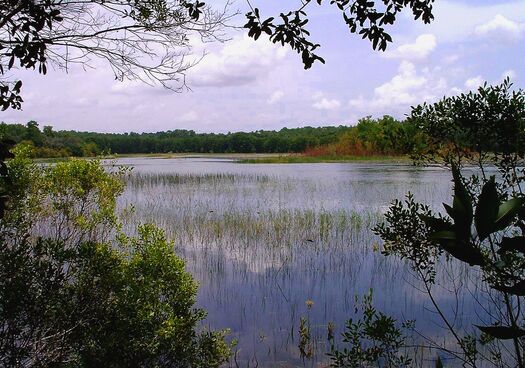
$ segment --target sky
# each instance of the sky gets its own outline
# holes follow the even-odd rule
[[[261,38],[255,42],[241,29],[228,31],[228,41],[223,43],[194,43],[193,54],[196,59],[205,56],[186,76],[186,82],[191,89],[180,93],[134,81],[116,81],[109,66],[96,60],[91,69],[73,68],[67,72],[52,69],[45,77],[31,71],[14,71],[11,76],[24,80],[24,102],[22,111],[9,110],[0,113],[0,121],[18,124],[33,120],[42,125],[51,125],[56,130],[73,130],[107,132],[152,132],[164,130],[189,129],[199,132],[217,132],[267,130],[306,126],[354,125],[361,117],[391,115],[401,119],[410,112],[411,106],[476,89],[482,82],[499,83],[508,75],[516,88],[523,88],[525,80],[525,0],[436,0],[434,7],[435,21],[429,25],[413,20],[408,13],[402,14],[391,31],[394,41],[385,52],[373,51],[369,42],[349,33],[337,10],[327,4],[320,7],[313,3],[308,9],[312,39],[321,45],[319,52],[327,64],[316,63],[310,70],[304,71],[299,54]],[[293,9],[297,2],[277,0],[251,0],[252,4],[261,8],[264,14],[273,15],[284,8]],[[241,12],[233,23],[242,24],[247,7],[245,0],[237,0],[232,9]]]

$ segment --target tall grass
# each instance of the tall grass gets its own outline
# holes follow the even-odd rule
[[[240,366],[302,366],[299,329],[301,316],[309,315],[309,338],[312,348],[312,365],[327,361],[323,354],[328,350],[327,323],[337,342],[346,320],[352,314],[354,296],[380,284],[381,290],[375,293],[378,307],[397,314],[404,314],[417,318],[428,313],[418,293],[400,280],[411,275],[403,263],[379,256],[378,239],[370,230],[382,217],[385,207],[392,197],[399,196],[408,188],[400,187],[395,179],[383,181],[380,189],[364,175],[356,182],[344,180],[312,180],[299,177],[276,175],[269,173],[152,173],[136,172],[129,176],[127,189],[120,202],[120,208],[135,207],[126,217],[130,225],[137,221],[156,223],[166,230],[177,250],[187,260],[187,268],[201,283],[198,302],[209,311],[209,323],[215,328],[231,328],[233,337],[239,338],[237,361]],[[418,186],[420,194],[429,198],[441,194],[432,186],[426,187]],[[306,300],[314,301],[309,310],[305,305]],[[395,175],[403,177],[404,173],[400,171]]]

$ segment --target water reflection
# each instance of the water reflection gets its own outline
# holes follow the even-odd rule
[[[376,250],[379,239],[370,230],[380,219],[392,199],[401,198],[410,190],[416,199],[429,203],[440,211],[442,201],[449,201],[451,186],[449,173],[441,168],[417,168],[406,165],[372,164],[240,164],[227,160],[134,158],[118,160],[118,165],[129,165],[134,168],[120,206],[134,204],[135,210],[133,221],[157,222],[174,241],[177,250],[186,260],[188,269],[200,283],[198,305],[208,310],[207,324],[212,328],[231,328],[231,336],[238,339],[237,360],[242,367],[250,361],[261,366],[313,366],[327,360],[323,354],[327,348],[327,323],[334,322],[337,332],[341,332],[345,322],[353,313],[355,296],[374,288],[374,304],[380,309],[401,319],[417,319],[419,330],[431,336],[446,336],[424,295],[412,286],[415,281],[404,263],[380,255]],[[299,359],[297,325],[301,316],[309,316],[316,349],[315,360],[305,362]],[[470,316],[472,302],[466,294],[458,296],[459,302],[444,290],[435,289],[446,313],[452,313],[457,304],[465,314],[459,316],[457,323]],[[304,303],[311,299],[314,304],[310,310]],[[452,269],[459,274],[466,270]]]

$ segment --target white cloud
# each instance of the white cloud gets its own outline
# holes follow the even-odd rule
[[[494,37],[500,39],[511,40],[515,40],[519,39],[522,34],[524,28],[523,25],[517,22],[510,20],[501,14],[497,14],[494,18],[487,22],[477,26],[475,29],[475,34],[479,36]]]
[[[475,91],[486,82],[494,85],[501,83],[505,78],[509,77],[512,83],[517,77],[517,73],[513,70],[509,69],[504,71],[499,77],[491,81],[488,81],[480,75],[475,76],[467,79],[464,83],[465,91]]]
[[[449,43],[454,43],[461,41],[470,40],[475,33],[476,28],[488,23],[495,18],[495,15],[499,14],[508,19],[510,19],[514,22],[523,24],[525,21],[525,1],[521,0],[491,1],[475,2],[444,0],[439,0],[433,6],[433,12],[436,20],[429,24],[423,24],[423,22],[414,22],[409,13],[404,13],[405,18],[411,22],[415,29],[420,33],[432,33],[438,35],[440,44]]]
[[[450,90],[449,96],[450,95],[458,95],[462,93],[463,92],[461,88],[457,87],[452,87]]]
[[[448,64],[452,64],[456,62],[460,59],[460,56],[456,54],[452,54],[443,58],[443,63]]]
[[[78,97],[80,98],[75,98],[71,101],[71,105],[75,107],[81,108],[88,107],[92,107],[97,105],[98,103],[98,101],[97,100],[85,97]]]
[[[451,91],[445,78],[438,76],[439,68],[430,69],[425,67],[420,73],[412,62],[404,61],[400,65],[397,74],[389,81],[379,86],[374,89],[373,97],[367,98],[361,95],[349,101],[349,106],[357,110],[363,111],[367,113],[373,112],[378,113],[378,112],[391,114],[397,112],[401,109],[405,110],[412,105],[435,100]]]
[[[437,45],[436,36],[432,34],[424,34],[417,37],[414,43],[400,45],[398,48],[393,51],[384,53],[384,57],[397,58],[409,60],[420,60],[425,58],[435,49]]]
[[[192,92],[178,94],[132,82],[116,83],[110,68],[104,62],[87,72],[73,66],[67,74],[50,69],[46,77],[32,71],[17,70],[13,72],[23,80],[24,103],[22,111],[2,112],[2,120],[12,122],[34,120],[63,129],[110,131],[152,131],[181,128],[199,131],[228,131],[324,124],[351,122],[360,116],[390,114],[399,117],[410,111],[410,106],[466,91],[465,80],[481,75],[492,83],[501,83],[503,71],[512,70],[521,78],[525,72],[522,48],[495,41],[498,31],[489,32],[482,27],[494,20],[497,14],[518,25],[525,25],[525,0],[476,1],[456,0],[435,1],[435,20],[430,24],[413,21],[410,13],[404,12],[389,51],[405,58],[387,59],[378,57],[367,43],[341,32],[339,22],[333,22],[322,14],[312,15],[311,32],[325,36],[320,51],[328,65],[315,64],[314,70],[304,71],[299,56],[286,48],[261,40],[245,40],[240,33],[229,33],[233,40],[222,44],[210,43],[199,45],[199,39],[192,40],[194,58],[198,58],[208,49],[208,54],[196,69],[188,71],[186,81]],[[324,106],[335,97],[341,105],[333,110],[316,110],[312,105]],[[422,42],[420,36],[435,35],[437,44],[432,51],[431,43]],[[285,95],[277,102],[270,105],[271,95],[281,90]],[[480,32],[487,32],[486,36],[475,34],[477,26]],[[397,70],[403,60],[410,62]],[[219,86],[225,88],[210,88],[201,86]],[[419,59],[427,52],[427,59]],[[525,29],[520,37],[525,40]],[[509,30],[502,32],[508,38]],[[325,90],[326,94],[314,93]]]
[[[273,104],[281,100],[284,96],[284,92],[280,90],[274,91],[267,101],[269,105],[270,104]]]
[[[323,98],[324,96],[324,92],[317,90],[319,91],[315,91],[312,95],[312,99],[317,100],[319,100]]]
[[[355,107],[363,107],[371,105],[379,107],[385,107],[395,105],[404,105],[412,103],[416,101],[416,97],[413,92],[428,83],[426,78],[417,74],[415,66],[410,62],[404,61],[399,65],[398,74],[393,77],[390,81],[383,84],[374,89],[374,98],[368,101],[363,98],[354,99],[350,101],[350,106]]]
[[[285,57],[288,49],[279,46],[274,44],[269,41],[261,39],[255,42],[245,34],[241,37],[238,37],[224,44],[221,49],[210,53],[203,58],[195,67],[190,70],[188,78],[190,86],[224,87],[246,85],[269,73],[275,65]]]
[[[363,95],[359,95],[358,97],[350,100],[348,104],[349,104],[350,107],[357,108],[358,110],[362,110],[366,109],[369,103],[369,100],[364,98]]]
[[[322,110],[333,110],[338,109],[341,105],[340,101],[336,99],[334,99],[322,98],[321,100],[317,101],[312,105],[315,109]]]
[[[186,123],[191,122],[195,122],[199,120],[199,116],[198,113],[193,110],[190,110],[179,117],[178,120],[180,122],[184,122]]]
[[[511,81],[515,80],[517,77],[517,73],[513,70],[507,70],[503,72],[500,77],[500,80],[503,80],[508,77]]]
[[[477,75],[479,76],[472,77],[466,80],[464,84],[465,88],[468,90],[476,90],[484,83],[484,79],[481,76]]]
[[[138,80],[126,80],[120,81],[115,81],[110,89],[112,93],[119,94],[129,95],[138,93],[146,87],[148,87],[142,81]]]

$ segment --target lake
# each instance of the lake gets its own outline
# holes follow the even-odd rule
[[[120,201],[121,209],[133,205],[135,211],[125,219],[130,228],[135,221],[158,223],[174,242],[177,253],[185,259],[187,270],[200,282],[197,305],[209,311],[205,324],[213,329],[230,328],[230,338],[237,339],[235,366],[265,367],[324,366],[327,361],[327,325],[333,323],[337,336],[342,332],[347,319],[354,316],[355,298],[373,289],[374,306],[398,319],[415,319],[418,332],[437,339],[447,339],[446,334],[425,293],[417,289],[417,281],[403,261],[381,255],[379,248],[380,240],[370,229],[379,222],[393,199],[402,198],[410,190],[417,200],[429,203],[437,210],[441,210],[441,202],[451,202],[451,174],[440,167],[418,168],[409,165],[372,163],[282,164],[242,164],[223,159],[197,158],[186,159],[122,158],[115,163],[133,167],[126,190]],[[435,295],[446,313],[455,313],[457,326],[471,318],[474,310],[467,293],[452,297],[446,290],[451,274],[465,272],[455,266],[446,270],[447,278],[438,273]],[[301,359],[298,347],[300,317],[306,317],[310,324],[314,356],[310,359]],[[421,364],[436,357],[421,355]]]

